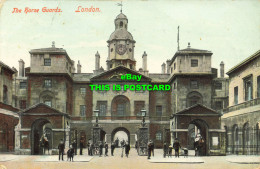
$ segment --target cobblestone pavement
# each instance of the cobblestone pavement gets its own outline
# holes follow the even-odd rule
[[[147,160],[147,156],[138,156],[135,149],[131,149],[129,157],[121,157],[121,150],[116,148],[115,156],[101,157],[95,156],[91,160],[87,155],[79,156],[75,156],[75,162],[68,162],[65,155],[64,161],[59,161],[57,156],[50,157],[37,156],[7,155],[0,154],[0,169],[82,169],[146,169],[184,169],[245,169],[260,169],[260,164],[255,164],[259,162],[260,162],[260,156],[224,156],[202,157],[189,157],[185,159],[181,156],[180,159],[174,157],[166,159],[162,158],[162,150],[156,150],[155,155],[151,160]],[[54,159],[53,161],[45,161],[42,159],[48,159],[50,158]],[[245,161],[250,162],[250,159],[254,164],[246,164]],[[194,161],[201,161],[198,163],[194,163]],[[57,161],[55,163],[55,157],[57,158]],[[87,160],[81,160],[85,158]],[[238,163],[242,161],[244,163]]]

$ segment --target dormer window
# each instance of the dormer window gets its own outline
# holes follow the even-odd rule
[[[51,66],[51,59],[44,59],[44,66]]]
[[[198,67],[198,60],[196,59],[191,59],[191,67]]]

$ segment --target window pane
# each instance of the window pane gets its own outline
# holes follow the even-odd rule
[[[258,76],[257,79],[257,97],[260,98],[260,76]]]
[[[106,116],[107,106],[107,101],[98,101],[97,104],[97,108],[100,112],[100,116]]]
[[[215,85],[215,89],[217,89],[221,90],[222,88],[222,83],[218,82],[216,82]]]
[[[198,67],[198,60],[196,59],[191,59],[191,67]]]
[[[192,89],[197,89],[198,87],[198,82],[195,80],[191,80],[190,84]]]
[[[126,110],[125,111],[126,105],[124,104],[118,104],[117,107],[117,115],[119,116],[123,116],[124,115]]]
[[[20,82],[20,89],[26,89],[26,82]]]
[[[162,116],[162,106],[156,106],[156,115],[158,116]]]
[[[80,105],[80,116],[84,117],[85,116],[86,106],[84,105]]]
[[[238,87],[235,87],[234,90],[234,104],[238,104]]]
[[[52,80],[48,79],[44,81],[44,87],[51,87],[51,81]]]
[[[141,116],[141,111],[144,107],[145,106],[145,102],[143,101],[135,101],[134,104],[135,108],[134,113],[136,116]]]
[[[161,132],[157,132],[156,135],[156,140],[162,140],[162,133]]]
[[[80,94],[82,95],[86,95],[86,88],[80,88]]]
[[[44,66],[51,66],[51,59],[44,59]]]

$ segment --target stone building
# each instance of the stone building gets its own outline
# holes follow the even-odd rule
[[[227,154],[259,154],[260,150],[259,148],[260,142],[260,132],[259,134],[260,118],[259,114],[260,112],[260,51],[258,51],[246,59],[229,70],[227,73],[229,76],[229,106],[225,109],[223,109],[222,126],[226,129],[227,145]]]
[[[16,112],[20,111],[16,108],[12,106],[13,95],[12,91],[13,91],[12,87],[13,79],[16,73],[15,69],[11,68],[2,62],[0,60],[0,152],[5,152],[14,151],[14,149],[15,139],[14,141],[15,135],[14,130],[16,125],[18,124],[19,118],[18,113]]]
[[[172,59],[162,64],[162,73],[150,73],[147,66],[148,55],[145,51],[142,56],[142,68],[136,69],[135,50],[135,40],[129,31],[128,18],[121,12],[114,21],[115,30],[108,39],[108,53],[106,70],[100,66],[100,55],[98,51],[93,58],[96,62],[93,73],[81,73],[81,65],[78,60],[77,66],[64,49],[55,47],[54,41],[51,48],[33,49],[29,51],[31,59],[30,66],[25,69],[23,60],[19,60],[19,75],[15,77],[13,82],[16,106],[20,109],[19,116],[19,123],[15,130],[16,134],[15,149],[17,154],[43,154],[39,139],[44,136],[50,141],[50,149],[53,154],[57,153],[57,146],[60,139],[64,139],[66,147],[75,139],[78,145],[82,138],[85,143],[94,136],[92,129],[96,122],[95,110],[99,110],[98,122],[101,127],[101,140],[110,143],[118,138],[128,140],[133,146],[138,138],[138,130],[143,120],[141,109],[146,111],[145,123],[148,128],[148,138],[154,141],[156,148],[161,148],[164,142],[171,142],[176,138],[180,139],[182,147],[193,149],[192,143],[196,135],[200,134],[206,141],[203,155],[216,154],[222,154],[223,141],[222,137],[224,132],[221,128],[221,114],[215,110],[225,108],[228,104],[228,80],[224,76],[224,64],[221,62],[221,77],[217,77],[217,70],[211,67],[212,51],[194,49],[189,46],[185,49],[177,51]],[[170,85],[172,89],[168,91],[128,90],[95,90],[91,90],[91,85],[99,86],[106,85],[112,86],[117,85],[122,86],[126,84],[157,85]],[[128,81],[120,79],[123,74],[142,75],[141,81]]]

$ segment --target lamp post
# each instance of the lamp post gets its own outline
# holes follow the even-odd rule
[[[145,125],[145,123],[146,111],[147,110],[143,109],[141,110],[141,114],[143,118],[142,123],[142,127],[146,126]]]
[[[96,119],[96,127],[98,127],[98,119],[100,111],[98,110],[94,110],[94,112]]]

